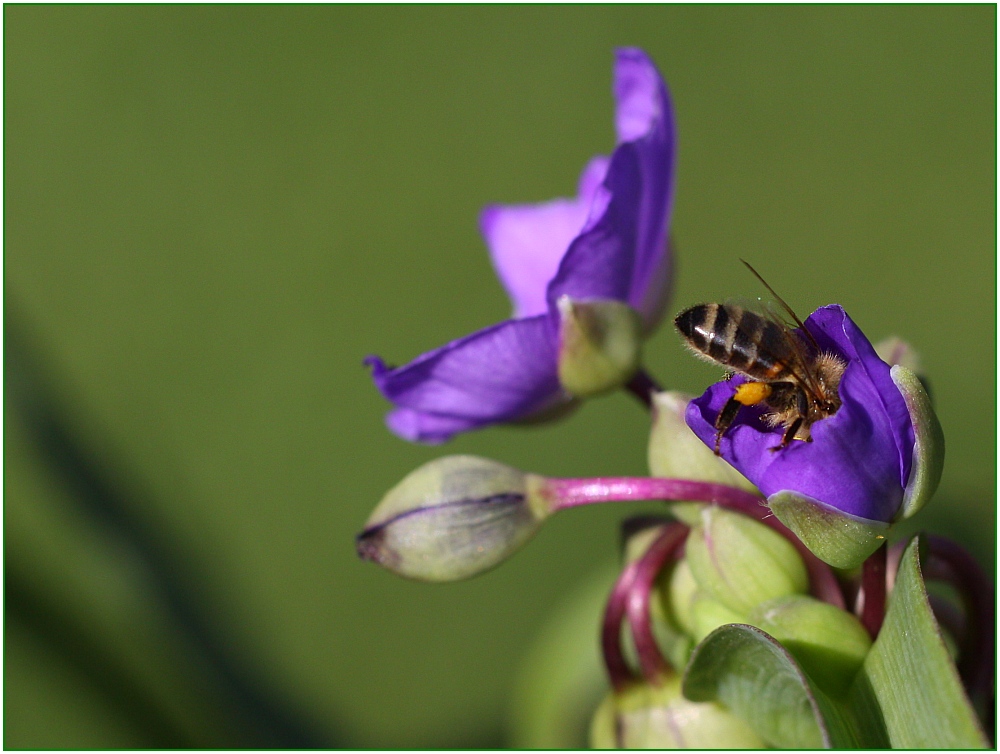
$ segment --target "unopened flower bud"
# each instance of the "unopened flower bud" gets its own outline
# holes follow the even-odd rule
[[[846,692],[862,664],[872,644],[869,634],[854,616],[829,604],[804,595],[794,595],[771,600],[759,605],[752,611],[748,622],[764,630],[789,650],[809,676],[824,689],[836,695],[841,695]]]
[[[621,386],[631,378],[640,365],[642,333],[639,315],[628,304],[613,300],[574,301],[566,295],[557,299],[560,318],[560,340],[558,370],[560,383],[571,395],[584,397],[599,394]]]
[[[680,694],[681,676],[674,676],[658,687],[639,682],[622,692],[609,694],[596,712],[591,725],[591,748],[660,749],[745,749],[764,748],[764,743],[747,724],[717,703],[690,702]]]
[[[388,492],[373,512],[357,540],[358,554],[364,559],[371,560],[402,576],[429,581],[452,581],[476,575],[498,564],[525,543],[537,530],[548,513],[545,503],[533,492],[541,479],[493,461],[472,456],[447,456],[430,462],[415,470]]]
[[[808,586],[807,572],[799,555],[787,539],[763,524],[744,515],[713,506],[706,506],[702,513],[701,525],[692,530],[687,540],[685,557],[700,590],[737,613],[746,615],[761,602],[778,597],[805,592]]]
[[[693,636],[695,632],[695,626],[692,614],[692,607],[698,593],[698,586],[691,572],[690,566],[685,558],[679,561],[674,567],[671,572],[666,592],[663,596],[666,609],[664,611],[677,626],[688,634]]]
[[[697,592],[692,599],[690,613],[693,630],[692,635],[696,643],[701,641],[716,629],[727,624],[748,622],[746,614],[740,613],[731,609],[722,603],[714,599],[704,592]]]

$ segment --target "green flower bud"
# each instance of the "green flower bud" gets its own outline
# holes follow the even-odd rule
[[[382,499],[357,538],[357,548],[360,558],[371,560],[400,575],[425,581],[452,581],[476,575],[498,564],[525,543],[537,530],[548,513],[547,505],[536,492],[543,479],[493,461],[472,456],[447,456],[427,463],[408,475]]]
[[[657,634],[658,643],[673,668],[684,668],[694,646],[690,618],[690,603],[694,596],[697,587],[686,563],[683,559],[667,565],[658,576],[652,606],[652,614],[659,630]]]
[[[743,749],[764,748],[765,744],[748,725],[717,703],[690,702],[681,695],[679,676],[674,676],[659,687],[639,683],[618,694],[609,694],[596,712],[591,724],[591,747],[598,749],[618,748],[633,749]]]
[[[611,300],[575,301],[563,295],[558,301],[560,316],[560,342],[558,372],[560,383],[571,395],[584,397],[596,395],[619,387],[630,379],[640,366],[642,334],[640,318],[632,308],[622,302]]]
[[[687,560],[683,559],[678,562],[671,571],[664,602],[666,603],[664,611],[677,626],[689,635],[695,635],[695,625],[692,613],[692,607],[699,589]]]
[[[648,463],[651,475],[666,478],[680,478],[728,485],[757,493],[756,487],[733,467],[703,443],[688,426],[685,420],[685,411],[692,397],[672,390],[653,394],[653,420],[648,449]]]
[[[807,674],[826,691],[838,696],[846,693],[872,645],[869,634],[855,616],[828,604],[805,595],[794,595],[771,600],[759,605],[752,611],[748,622],[762,629],[781,643],[795,658]]]
[[[693,626],[692,635],[696,643],[700,642],[716,629],[723,625],[748,622],[747,616],[733,610],[702,592],[697,592],[691,602],[691,619]]]
[[[744,515],[715,506],[706,506],[701,515],[701,525],[692,530],[687,540],[685,556],[700,590],[735,612],[746,615],[761,602],[778,597],[805,592],[808,586],[808,575],[801,558],[787,539],[765,525]]]

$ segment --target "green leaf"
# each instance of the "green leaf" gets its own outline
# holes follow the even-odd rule
[[[919,562],[919,538],[915,537],[904,552],[889,603],[886,619],[851,691],[850,703],[868,737],[881,734],[892,748],[989,748],[989,744],[965,692],[931,609]]]
[[[747,722],[759,736],[772,746],[783,748],[848,748],[858,746],[858,741],[837,705],[814,686],[788,651],[764,631],[746,624],[731,624],[718,628],[694,650],[683,680],[683,694],[692,701],[717,701]]]

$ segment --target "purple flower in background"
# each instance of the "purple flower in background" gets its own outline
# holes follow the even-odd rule
[[[407,440],[441,443],[455,434],[496,423],[523,420],[570,403],[574,397],[561,377],[560,358],[568,352],[566,319],[603,328],[609,301],[612,321],[621,322],[614,305],[626,305],[636,313],[636,326],[644,336],[656,326],[665,304],[671,264],[667,241],[675,162],[675,127],[669,94],[654,64],[640,49],[628,48],[616,52],[614,84],[618,144],[610,158],[596,156],[583,170],[576,199],[559,199],[539,205],[489,206],[481,213],[480,224],[496,269],[514,304],[514,318],[474,333],[421,356],[403,367],[389,368],[377,357],[368,357],[378,389],[397,407],[386,416],[389,429]]]
[[[721,438],[721,455],[769,497],[779,492],[790,491],[847,514],[872,521],[889,522],[897,518],[906,493],[913,480],[915,430],[904,396],[890,374],[890,366],[880,359],[871,344],[839,305],[829,305],[814,312],[804,323],[823,352],[837,355],[848,364],[839,385],[840,406],[834,414],[811,425],[811,442],[793,441],[787,448],[772,450],[780,444],[785,427],[772,427],[761,417],[768,409],[764,406],[744,406]],[[716,436],[715,418],[738,386],[748,380],[740,374],[730,380],[716,383],[688,406],[686,422],[705,444],[713,448]]]

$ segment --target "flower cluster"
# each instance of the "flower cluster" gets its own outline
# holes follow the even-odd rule
[[[463,580],[496,566],[529,541],[551,515],[580,505],[640,500],[666,501],[670,515],[627,525],[626,563],[607,601],[600,640],[611,691],[592,719],[594,746],[671,748],[978,747],[987,743],[979,718],[991,708],[992,588],[963,549],[938,537],[887,544],[893,524],[918,512],[937,488],[943,462],[943,434],[907,346],[896,339],[876,348],[839,305],[822,306],[793,331],[714,305],[701,305],[697,351],[735,372],[696,398],[659,390],[642,368],[641,346],[666,307],[673,263],[667,240],[673,196],[676,138],[670,96],[651,59],[638,49],[622,49],[615,56],[614,85],[618,142],[610,158],[593,158],[581,176],[578,197],[535,206],[487,207],[480,218],[483,234],[514,307],[514,318],[449,343],[397,369],[369,356],[376,386],[395,406],[386,418],[391,431],[408,440],[433,443],[492,424],[558,416],[587,398],[623,386],[639,395],[652,410],[648,477],[550,478],[472,456],[445,456],[418,468],[387,493],[357,537],[358,555],[402,576],[425,581]],[[925,589],[925,579],[945,581],[962,604],[944,604]],[[831,380],[808,363],[836,364]]]

